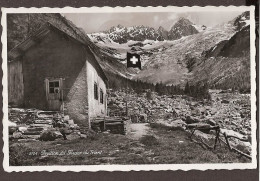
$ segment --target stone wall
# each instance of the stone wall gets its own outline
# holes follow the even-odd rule
[[[106,90],[106,86],[103,80],[97,71],[90,62],[87,62],[87,84],[89,88],[88,91],[88,99],[89,111],[89,115],[90,117],[101,116],[105,116],[107,113],[107,109],[106,102],[107,104],[106,95],[107,97]],[[98,99],[97,101],[94,97],[94,82],[96,82],[98,86]],[[102,104],[100,101],[100,87],[103,91],[104,95],[104,101]]]
[[[84,128],[89,128],[88,106],[88,97],[87,93],[88,91],[86,73],[86,64],[82,69],[68,93],[64,103],[65,114],[68,114],[75,122],[81,126],[84,126]]]
[[[45,79],[53,79],[57,78],[58,79],[63,78],[63,96],[65,99],[70,89],[74,84],[86,62],[86,57],[85,59],[87,53],[83,45],[61,33],[57,32],[51,31],[39,42],[26,51],[22,57],[23,68],[24,86],[24,98],[25,106],[29,108],[36,108],[44,110],[50,110],[46,96],[46,92]]]

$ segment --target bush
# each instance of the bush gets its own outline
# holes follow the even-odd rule
[[[47,130],[43,132],[42,132],[39,138],[40,141],[53,141],[57,138],[55,132],[52,130]]]

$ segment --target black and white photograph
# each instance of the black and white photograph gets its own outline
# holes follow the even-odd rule
[[[170,170],[245,169],[256,168],[256,120],[255,22],[253,6],[229,7],[154,7],[54,8],[3,8],[2,24],[3,30],[2,38],[3,82],[4,167],[6,171],[94,171],[105,170],[110,171],[119,170],[123,171],[138,170]]]

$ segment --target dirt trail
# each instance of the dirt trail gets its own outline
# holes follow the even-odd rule
[[[128,135],[129,138],[137,140],[141,138],[141,137],[146,135],[149,134],[150,128],[148,123],[134,123],[129,125],[130,131]]]

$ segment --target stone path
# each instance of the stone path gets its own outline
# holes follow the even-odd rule
[[[149,133],[150,127],[149,128],[149,123],[133,123],[129,125],[130,131],[128,135],[129,138],[137,140],[141,138],[143,136],[147,135]]]

